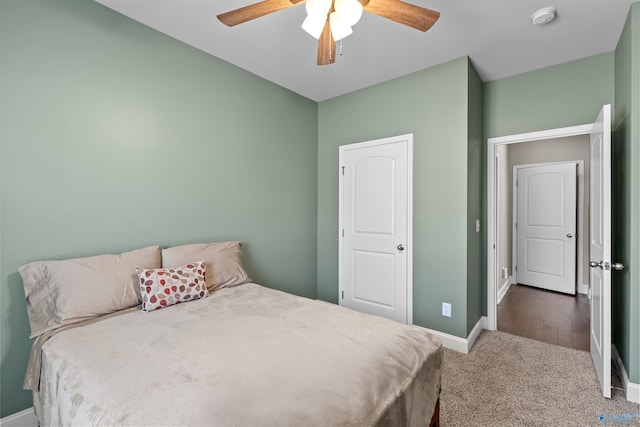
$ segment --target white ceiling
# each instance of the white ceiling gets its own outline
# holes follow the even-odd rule
[[[343,40],[343,55],[337,55],[336,64],[320,67],[316,65],[317,41],[299,28],[305,16],[305,6],[300,5],[232,27],[227,27],[217,20],[216,15],[253,3],[259,0],[95,0],[100,3],[146,25],[313,100],[321,101],[468,55],[483,81],[489,81],[615,49],[630,6],[634,0],[409,0],[414,4],[441,12],[440,20],[425,33],[365,12],[359,23],[354,26],[354,34]],[[546,6],[555,6],[559,12],[556,20],[540,28],[531,24],[531,13]]]

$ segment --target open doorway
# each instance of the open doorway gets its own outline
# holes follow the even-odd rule
[[[496,145],[496,180],[495,184],[496,210],[496,269],[495,273],[496,305],[496,328],[501,331],[566,347],[589,351],[588,253],[589,231],[589,134],[578,134],[567,136]],[[573,268],[570,290],[563,293],[546,290],[545,283],[528,283],[520,265],[521,274],[518,278],[518,263],[523,263],[522,257],[518,262],[518,188],[516,182],[518,171],[528,167],[564,163],[574,163],[577,167],[577,193],[575,234],[570,235],[577,240],[574,244],[575,258],[566,268]],[[520,234],[525,234],[521,225]],[[555,279],[549,275],[549,282]],[[545,281],[544,274],[540,280]]]
[[[516,144],[531,141],[539,141],[581,135],[589,135],[590,188],[589,193],[589,291],[589,320],[590,352],[604,398],[611,398],[611,270],[625,268],[620,264],[611,262],[611,105],[604,105],[593,123],[577,126],[499,137],[492,137],[487,140],[487,320],[487,330],[497,330],[497,302],[499,281],[497,251],[499,244],[496,197],[496,188],[498,184],[496,148],[504,144]]]

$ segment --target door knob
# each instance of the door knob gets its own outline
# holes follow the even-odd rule
[[[590,261],[589,264],[590,267],[595,268],[597,267],[601,269],[609,270],[609,268],[611,268],[619,271],[624,270],[625,266],[621,263],[614,263],[610,265],[609,263],[604,264],[604,268],[603,265],[603,260],[598,263],[594,261]]]
[[[400,243],[397,247],[397,250],[402,251],[405,249],[403,245],[401,244]]]
[[[572,233],[568,233],[566,236],[566,237],[571,238],[575,237],[574,236]]]
[[[622,270],[624,270],[624,264],[620,263],[613,263],[612,266],[613,269],[621,271]]]

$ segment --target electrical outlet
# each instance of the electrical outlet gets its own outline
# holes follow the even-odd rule
[[[481,232],[480,231],[480,221],[478,218],[475,223],[476,234],[477,233]]]
[[[503,267],[502,270],[502,279],[504,280],[508,278],[508,271],[507,267]]]
[[[452,308],[450,303],[443,302],[442,305],[442,315],[446,317],[451,317],[451,312]]]

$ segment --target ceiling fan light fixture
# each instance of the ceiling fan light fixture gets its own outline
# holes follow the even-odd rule
[[[334,41],[338,41],[352,34],[353,32],[351,26],[346,23],[338,12],[332,12],[330,16],[330,24],[332,35]]]
[[[305,6],[307,15],[312,16],[317,16],[324,15],[325,21],[327,17],[332,5],[332,0],[307,0]]]
[[[307,16],[302,25],[303,30],[308,33],[317,40],[317,65],[328,65],[335,62],[336,42],[353,33],[352,27],[360,20],[363,11],[362,2],[367,6],[365,11],[423,32],[427,31],[436,23],[440,16],[439,12],[399,0],[376,0],[370,4],[370,0],[262,0],[255,3],[217,15],[218,21],[230,27],[301,4],[306,1]]]
[[[361,3],[357,0],[335,0],[334,5],[335,10],[339,15],[341,19],[346,25],[351,26],[355,25],[360,19],[362,15],[363,11],[363,7]]]
[[[326,16],[318,15],[308,15],[305,19],[301,27],[305,31],[309,34],[316,39],[320,38],[326,22]]]

